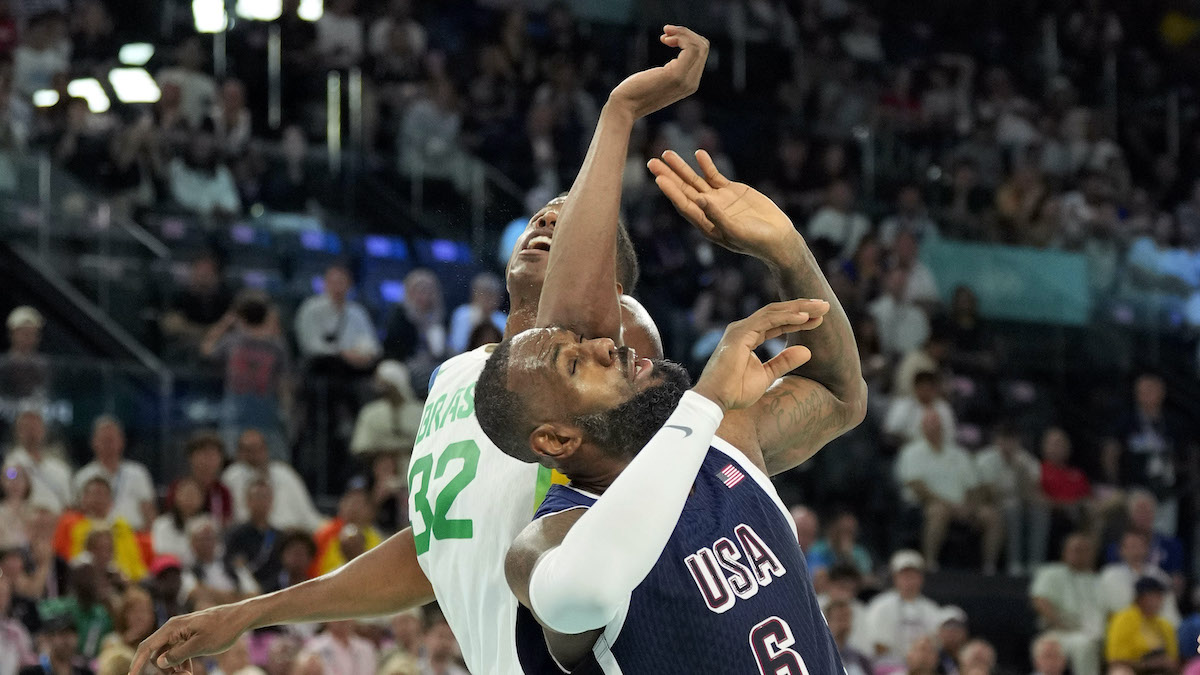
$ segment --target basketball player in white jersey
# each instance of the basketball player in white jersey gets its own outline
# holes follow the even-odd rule
[[[152,657],[160,668],[189,673],[188,659],[224,651],[245,631],[276,624],[326,621],[391,614],[436,600],[455,632],[468,667],[476,674],[521,675],[515,649],[514,627],[517,602],[504,580],[503,559],[514,537],[527,525],[551,480],[550,471],[512,459],[496,449],[479,428],[472,411],[472,389],[490,352],[486,347],[450,359],[435,372],[409,468],[411,527],[330,574],[282,591],[172,619],[140,645],[130,673],[137,673]],[[614,90],[599,124],[612,126],[611,118],[632,122],[695,92],[708,52],[707,40],[684,28],[668,26],[661,41],[681,51],[669,64],[633,75]],[[507,273],[511,310],[505,334],[515,335],[534,325],[556,222],[569,200],[558,197],[533,216],[511,255]],[[644,354],[662,356],[658,331],[643,308],[632,297],[621,295],[625,341]],[[636,280],[636,261],[626,233],[621,240],[616,292],[631,290]]]

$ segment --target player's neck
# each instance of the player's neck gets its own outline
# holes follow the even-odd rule
[[[603,462],[590,462],[588,467],[580,469],[573,469],[563,472],[570,477],[570,486],[583,491],[598,495],[603,494],[612,484],[628,464],[628,461],[614,460]]]
[[[513,293],[510,298],[510,311],[506,324],[504,338],[508,339],[520,333],[533,327],[536,321],[541,288],[522,290],[522,292]]]

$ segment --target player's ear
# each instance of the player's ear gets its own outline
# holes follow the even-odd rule
[[[619,295],[624,295],[623,286],[620,282],[616,282],[617,294]]]
[[[531,448],[540,461],[547,460],[556,465],[573,454],[580,446],[582,442],[582,433],[578,428],[568,424],[544,423],[534,429],[529,438]]]

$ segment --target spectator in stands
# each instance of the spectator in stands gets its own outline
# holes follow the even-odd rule
[[[250,111],[246,104],[246,95],[244,83],[235,78],[231,78],[224,81],[221,86],[219,100],[209,115],[220,153],[231,160],[235,160],[247,150],[251,139],[252,124]]]
[[[829,568],[826,577],[825,594],[818,596],[818,601],[822,606],[834,601],[844,601],[850,605],[853,619],[848,643],[863,654],[874,654],[874,643],[870,635],[867,620],[867,606],[858,597],[863,584],[864,577],[854,566],[846,564],[838,564]]]
[[[44,320],[40,312],[35,308],[23,305],[16,308],[9,313],[6,323],[9,336],[9,350],[0,356],[0,397],[17,400],[32,397],[43,397],[47,395],[50,382],[51,370],[46,357],[38,352]]]
[[[33,516],[33,506],[30,500],[31,486],[28,474],[22,466],[15,465],[3,470],[0,476],[0,550],[15,548],[25,549],[29,544],[29,522]]]
[[[186,612],[186,600],[181,592],[182,584],[182,566],[179,560],[173,556],[167,555],[158,555],[152,561],[150,567],[151,579],[149,587],[154,599],[154,607],[157,623],[161,625],[172,617]]]
[[[1104,631],[1104,613],[1100,601],[1098,581],[1094,572],[1095,546],[1093,538],[1086,533],[1074,533],[1063,542],[1062,562],[1046,565],[1039,570],[1033,579],[1030,590],[1033,606],[1039,617],[1040,628],[1060,643],[1068,655],[1073,673],[1080,675],[1094,675],[1100,672],[1099,650]]]
[[[918,552],[910,550],[902,550],[892,555],[889,565],[894,588],[878,595],[868,604],[866,615],[867,631],[873,641],[874,658],[878,665],[882,663],[899,663],[917,640],[935,633],[938,626],[939,610],[937,605],[921,594],[924,581],[925,561]],[[936,665],[936,650],[931,647],[933,662],[931,668]]]
[[[902,268],[897,267],[888,271],[885,277],[884,294],[872,301],[867,307],[867,311],[875,321],[879,330],[881,346],[885,354],[896,357],[917,349],[927,341],[930,331],[929,319],[921,308],[907,300],[905,295],[908,284],[908,272]]]
[[[413,394],[409,372],[401,363],[390,359],[381,361],[375,372],[375,384],[381,394],[379,398],[363,407],[358,416],[350,448],[357,456],[369,458],[385,453],[398,457],[401,464],[406,465],[417,435],[422,412],[422,401]]]
[[[200,515],[188,522],[188,533],[193,563],[184,567],[181,594],[192,602],[197,602],[201,598],[215,604],[223,604],[259,594],[261,588],[247,570],[232,565],[224,558],[215,521],[210,516]]]
[[[46,601],[39,606],[39,613],[47,617],[67,617],[76,629],[77,640],[75,644],[76,654],[87,660],[95,658],[101,647],[101,638],[112,631],[112,620],[106,604],[108,598],[98,595],[105,585],[103,572],[90,563],[82,563],[73,566],[71,576],[71,593],[58,599]],[[53,628],[53,619],[47,620]]]
[[[459,146],[459,137],[462,125],[462,115],[459,94],[453,81],[443,75],[432,78],[427,82],[424,93],[415,98],[404,113],[397,141],[400,173],[414,180],[432,180],[450,183],[456,186],[462,181],[463,154]]]
[[[1150,541],[1144,533],[1134,530],[1127,530],[1121,537],[1119,549],[1120,560],[1106,565],[1102,568],[1099,578],[1102,608],[1110,616],[1130,606],[1134,601],[1134,591],[1136,583],[1143,578],[1150,577],[1158,580],[1170,589],[1172,585],[1171,577],[1150,562]],[[1164,596],[1162,616],[1174,627],[1179,627],[1181,620],[1173,592],[1168,590]]]
[[[1154,577],[1144,577],[1135,584],[1135,599],[1133,604],[1113,616],[1108,628],[1105,644],[1105,657],[1109,663],[1122,663],[1130,666],[1140,673],[1168,673],[1177,671],[1179,663],[1179,650],[1174,629],[1161,615],[1167,586]]]
[[[902,671],[904,675],[937,675],[938,657],[935,641],[930,634],[926,633],[916,638],[911,644],[905,653],[904,662],[905,670]]]
[[[58,520],[53,536],[53,544],[56,553],[66,561],[73,562],[84,551],[88,537],[95,530],[109,530],[113,535],[114,548],[119,550],[119,555],[131,578],[140,578],[141,573],[136,572],[143,556],[131,526],[126,519],[114,513],[111,483],[104,476],[93,476],[84,482],[79,491],[79,509],[65,511]]]
[[[270,482],[262,478],[251,480],[246,489],[245,500],[249,514],[248,519],[232,528],[226,535],[225,546],[226,563],[236,569],[244,567],[251,573],[263,589],[276,582],[280,571],[279,548],[282,532],[270,524],[269,518],[273,508],[273,492]]]
[[[293,531],[283,534],[279,544],[279,555],[281,566],[279,574],[266,585],[263,590],[269,592],[292,586],[301,583],[309,578],[308,572],[316,556],[316,547],[310,535],[301,531]]]
[[[860,241],[871,229],[871,223],[863,214],[854,210],[855,195],[849,181],[839,180],[830,184],[827,189],[826,204],[812,216],[807,225],[806,237],[809,241],[826,240],[835,245],[839,257],[845,259],[850,258],[857,249]]]
[[[21,667],[35,664],[37,659],[31,638],[25,626],[18,620],[10,616],[9,612],[13,593],[12,582],[7,576],[0,576],[0,673],[16,673]]]
[[[173,482],[168,489],[166,499],[167,508],[171,508],[174,503],[177,487],[184,480],[194,481],[201,490],[201,510],[210,514],[222,528],[230,523],[233,513],[233,498],[227,487],[221,482],[220,478],[225,459],[225,445],[219,435],[207,431],[200,431],[193,434],[184,445],[188,459],[189,471],[186,476]]]
[[[137,462],[123,458],[126,440],[123,428],[115,417],[104,415],[95,420],[92,427],[91,444],[95,459],[77,471],[73,479],[76,494],[82,492],[82,488],[90,479],[98,476],[104,478],[112,488],[115,515],[126,520],[135,531],[140,531],[149,527],[156,516],[156,496],[150,475],[145,466]]]
[[[852,645],[849,641],[855,617],[854,610],[848,600],[829,600],[824,605],[822,610],[840,654],[847,675],[870,675],[873,671],[870,659]],[[860,615],[859,620],[864,619]]]
[[[25,406],[18,414],[13,436],[16,441],[4,461],[5,468],[22,467],[31,482],[30,503],[59,513],[71,503],[71,467],[50,452],[46,445],[46,423],[42,418],[41,408],[36,406]]]
[[[943,675],[958,675],[964,669],[960,667],[961,662],[960,655],[970,636],[968,629],[968,618],[964,610],[956,606],[947,606],[940,609],[936,639],[936,643],[939,649],[938,654],[938,667],[937,672]]]
[[[893,379],[892,396],[903,397],[912,395],[916,376],[920,372],[932,372],[941,374],[945,370],[951,347],[950,331],[944,322],[939,321],[933,325],[926,341],[920,348],[906,353],[896,367]]]
[[[38,600],[57,597],[67,591],[69,579],[69,568],[66,562],[55,555],[54,542],[54,531],[58,516],[39,507],[28,523],[29,545],[23,549],[9,549],[8,554],[0,552],[0,570],[16,579],[17,599],[14,604],[21,605],[27,600],[26,611],[22,614],[28,618],[27,625],[33,630],[38,627],[37,612],[34,603]],[[13,555],[18,559],[12,569],[5,568],[6,555]]]
[[[443,295],[440,284],[432,271],[422,268],[411,271],[404,279],[405,293],[403,303],[392,310],[387,327],[385,341],[387,357],[402,361],[409,368],[414,389],[420,397],[427,393],[429,379],[435,369],[444,359],[447,352],[447,335],[445,323]]]
[[[432,675],[469,675],[467,671],[459,665],[460,652],[449,623],[441,613],[434,611],[427,622],[423,645],[423,652],[419,661],[421,673],[428,673]]]
[[[427,43],[427,35],[424,27],[412,17],[412,0],[391,0],[386,11],[371,24],[368,39],[368,51],[373,56],[378,57],[386,51],[394,33],[400,31],[418,54],[424,53]]]
[[[205,70],[205,51],[199,36],[186,38],[180,45],[175,54],[176,65],[160,70],[157,74],[156,79],[161,87],[178,86],[181,97],[181,109],[193,130],[199,129],[210,110],[217,93],[216,81]]]
[[[1010,424],[1004,423],[996,427],[992,444],[984,448],[975,456],[976,470],[988,502],[999,507],[1004,515],[1007,538],[1006,554],[1009,576],[1021,576],[1027,568],[1031,570],[1045,560],[1033,560],[1024,544],[1029,535],[1040,492],[1040,465],[1033,455],[1022,447],[1018,433]]]
[[[69,72],[72,47],[67,35],[65,17],[58,11],[49,11],[32,16],[22,32],[21,39],[12,56],[13,81],[15,90],[22,95],[27,97],[37,90],[50,88],[55,75]]]
[[[222,280],[220,266],[216,258],[210,254],[201,254],[191,261],[188,268],[186,285],[172,292],[169,302],[169,307],[160,322],[162,332],[167,339],[167,356],[173,360],[192,359],[199,356],[199,347],[205,336],[229,311],[234,302],[234,294]]]
[[[261,198],[264,207],[271,211],[290,213],[317,213],[319,206],[317,195],[321,187],[320,182],[308,165],[308,140],[302,128],[297,125],[289,125],[282,131],[281,148],[282,157],[270,165],[263,179]]]
[[[168,180],[171,197],[185,211],[207,218],[227,219],[241,213],[241,202],[233,175],[217,152],[216,141],[210,133],[202,131],[192,134],[185,156],[172,159],[168,167]]]
[[[903,269],[908,273],[904,293],[904,300],[924,309],[931,316],[937,313],[941,304],[941,299],[936,281],[931,269],[919,259],[919,244],[917,236],[913,232],[902,231],[897,234],[892,249],[892,255],[889,262],[891,267]]]
[[[997,660],[996,652],[993,646],[985,640],[976,638],[964,645],[958,653],[958,664],[963,675],[989,675],[995,671]]]
[[[234,501],[234,522],[243,523],[249,521],[250,513],[246,498],[248,485],[256,479],[265,479],[270,483],[273,494],[273,505],[269,523],[278,530],[298,529],[308,532],[318,529],[324,519],[316,510],[310,495],[301,478],[291,466],[283,462],[270,460],[265,437],[256,430],[250,429],[243,432],[238,442],[238,460],[229,466],[222,474],[222,481],[229,489]]]
[[[1031,658],[1034,668],[1033,675],[1064,675],[1067,668],[1067,659],[1061,643],[1052,634],[1042,634],[1035,639],[1030,648]]]
[[[364,483],[353,480],[351,485],[339,500],[337,515],[326,523],[313,534],[317,549],[317,555],[309,576],[317,576],[331,571],[345,564],[351,557],[342,547],[340,539],[345,529],[354,528],[362,538],[364,550],[369,550],[382,543],[383,537],[373,525],[374,515],[374,508]]]
[[[1159,501],[1155,530],[1172,537],[1177,534],[1179,499],[1187,486],[1183,478],[1188,440],[1180,422],[1165,412],[1166,387],[1161,376],[1145,372],[1134,381],[1133,409],[1121,419],[1113,430],[1112,437],[1119,451],[1122,487],[1138,486],[1148,489]]]
[[[355,12],[356,0],[334,0],[325,9],[323,14],[316,24],[317,49],[326,69],[343,69],[357,65],[364,55],[364,27],[361,19]]]
[[[502,334],[507,321],[507,316],[500,308],[504,298],[503,284],[494,274],[484,272],[475,276],[471,283],[471,300],[455,309],[451,315],[449,335],[449,352],[455,354],[466,351],[471,332],[482,322],[491,322]]]
[[[797,534],[798,542],[807,558],[815,543],[820,530],[819,518],[812,510],[802,505],[794,505],[790,510]]]
[[[1051,518],[1055,514],[1065,517],[1074,527],[1086,529],[1091,526],[1089,516],[1091,488],[1090,483],[1083,472],[1067,463],[1071,454],[1071,442],[1065,431],[1058,427],[1048,427],[1042,435],[1041,444],[1040,486],[1041,498],[1040,503],[1035,503],[1034,516],[1030,524],[1030,554],[1031,568],[1046,559],[1046,551],[1049,541]]]
[[[942,394],[941,376],[934,371],[923,371],[915,374],[913,378],[912,394],[906,397],[892,399],[883,426],[884,433],[890,436],[893,443],[900,444],[920,439],[922,435],[921,425],[925,415],[930,412],[936,413],[941,423],[942,431],[941,438],[946,442],[954,442],[957,436],[957,427],[953,410]]]
[[[79,640],[74,617],[69,613],[61,612],[46,618],[39,636],[41,647],[37,664],[20,670],[18,675],[46,675],[50,672],[54,675],[92,675],[91,671],[77,652]]]
[[[333,264],[325,272],[322,293],[307,299],[297,311],[295,323],[296,340],[302,356],[308,360],[309,369],[330,374],[349,371],[360,372],[372,364],[381,351],[370,316],[360,304],[349,299],[352,280],[349,270],[341,264]]]
[[[940,216],[943,223],[943,229],[952,236],[978,238],[982,236],[984,227],[983,223],[993,201],[992,196],[984,185],[980,173],[979,166],[975,159],[968,155],[964,155],[955,160],[950,170],[943,174],[945,181],[939,188],[936,203],[940,205]]]
[[[835,289],[844,306],[852,306],[860,310],[866,305],[868,300],[877,297],[882,286],[885,269],[883,263],[884,251],[878,239],[874,234],[868,233],[860,241],[853,257],[842,262],[836,270],[845,276],[848,287],[844,289]]]
[[[113,620],[114,632],[105,637],[103,644],[105,650],[115,647],[123,646],[135,650],[139,644],[157,628],[153,599],[149,592],[139,586],[130,586],[121,596],[114,609]]]
[[[203,512],[204,504],[204,495],[198,481],[185,477],[174,484],[174,499],[167,512],[159,516],[153,523],[151,530],[151,536],[155,553],[175,556],[185,565],[191,565],[193,561],[188,534],[188,526],[192,519]]]
[[[908,442],[901,450],[896,464],[896,475],[908,506],[921,509],[923,517],[922,548],[931,568],[935,568],[950,524],[955,522],[968,525],[982,534],[981,548],[984,574],[994,574],[1004,536],[1002,519],[996,508],[981,499],[979,478],[970,457],[950,439],[943,438],[943,424],[938,414],[932,410],[925,413],[921,425],[924,438]]]
[[[865,577],[870,577],[873,571],[873,566],[870,554],[858,540],[858,519],[850,511],[841,511],[835,515],[826,528],[825,537],[814,543],[806,551],[811,571],[814,567],[831,569],[836,565],[848,564],[853,566]]]
[[[307,641],[299,657],[301,662],[312,656],[317,656],[322,666],[318,672],[328,675],[375,675],[377,662],[377,652],[372,643],[354,633],[354,621],[340,621],[326,624],[323,632]]]
[[[120,44],[114,34],[114,21],[105,4],[100,0],[85,0],[74,7],[70,17],[70,28],[72,47],[72,67],[81,72],[90,72],[99,70],[116,60]]]
[[[879,236],[882,244],[888,248],[892,247],[900,233],[905,232],[913,234],[919,243],[927,237],[935,240],[938,236],[937,225],[929,215],[919,187],[916,183],[906,183],[900,187],[897,193],[895,213],[887,217],[880,223]]]
[[[231,447],[245,429],[255,428],[266,436],[274,459],[289,460],[283,413],[291,407],[292,389],[289,373],[290,368],[288,352],[280,331],[277,311],[261,292],[245,292],[237,299],[231,311],[209,330],[200,348],[202,356],[223,364],[225,389],[222,413],[222,436]]]
[[[1141,534],[1149,544],[1149,564],[1160,569],[1170,577],[1173,590],[1178,594],[1182,594],[1184,590],[1183,563],[1183,548],[1179,538],[1164,534],[1157,529],[1157,505],[1153,494],[1145,490],[1136,489],[1129,492],[1127,499],[1127,523],[1130,530]],[[1120,559],[1118,542],[1108,545],[1105,557],[1110,563]]]
[[[964,374],[986,377],[991,375],[995,372],[998,356],[996,348],[979,314],[978,299],[969,286],[959,285],[953,292],[947,321],[943,324],[950,340],[951,348],[947,356],[948,363],[955,371]]]

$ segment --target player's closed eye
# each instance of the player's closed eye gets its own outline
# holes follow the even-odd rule
[[[570,375],[574,375],[576,371],[576,367],[579,359],[574,359],[571,363],[570,371]],[[578,337],[578,341],[581,345],[583,341],[582,333]]]

